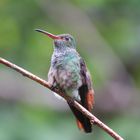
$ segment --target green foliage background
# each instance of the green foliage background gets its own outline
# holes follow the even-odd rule
[[[140,103],[139,99],[140,71],[140,9],[140,0],[113,0],[64,0],[23,0],[0,0],[0,57],[3,57],[24,68],[46,79],[48,70],[50,65],[50,60],[53,49],[52,44],[52,40],[34,31],[35,28],[40,28],[56,34],[67,33],[71,33],[76,38],[77,42],[78,50],[82,56],[86,61],[92,76],[96,93],[96,104],[94,114],[118,133],[127,140],[140,139],[140,134],[135,132],[140,132],[139,117],[140,113],[139,109]],[[0,140],[50,140],[61,139],[74,140],[95,139],[109,140],[113,139],[100,129],[95,126],[92,134],[84,134],[77,129],[71,112],[65,107],[65,103],[58,108],[44,103],[45,101],[38,95],[40,102],[37,102],[33,95],[36,91],[26,84],[18,90],[19,86],[18,82],[20,78],[24,80],[20,83],[26,83],[28,80],[5,67],[0,64]],[[110,61],[107,66],[105,60],[107,56],[113,65],[111,66]],[[112,91],[112,85],[117,81],[117,86]],[[87,29],[95,31],[93,36],[91,36],[90,31],[86,31]],[[76,17],[77,13],[82,16],[77,18],[81,21],[76,21]],[[39,86],[33,83],[30,83],[34,88]],[[122,94],[116,96],[114,95],[122,90]],[[54,102],[62,102],[53,98],[52,98]],[[120,62],[121,65],[116,64],[116,60]],[[125,72],[123,72],[121,67],[125,68]],[[104,94],[109,92],[108,91],[114,94]],[[15,88],[9,86],[14,84]],[[23,95],[18,96],[22,91]],[[109,53],[105,55],[107,49]],[[108,71],[107,67],[110,67],[110,71]],[[27,95],[32,93],[32,97]],[[41,89],[40,92],[44,91],[45,89]],[[25,100],[31,98],[31,101]],[[102,51],[101,55],[97,54]],[[108,76],[107,72],[111,75],[112,76]],[[70,21],[67,19],[75,19]],[[88,45],[89,41],[92,45]],[[85,31],[85,34],[80,30]],[[113,72],[115,68],[116,73]],[[121,85],[123,85],[123,92]],[[130,94],[126,95],[128,91]],[[79,26],[79,28],[73,28]],[[44,96],[48,96],[46,93]]]

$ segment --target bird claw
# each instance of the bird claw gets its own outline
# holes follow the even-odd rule
[[[55,86],[51,85],[50,88],[53,92],[55,90]]]
[[[54,85],[50,86],[50,89],[55,92],[61,92],[60,88],[58,86]]]
[[[74,104],[74,100],[75,99],[71,98],[67,101],[69,103],[67,104],[73,105]]]

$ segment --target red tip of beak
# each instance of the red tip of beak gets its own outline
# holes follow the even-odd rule
[[[53,39],[60,39],[60,37],[51,33],[48,32],[40,29],[36,29],[34,30],[42,33]]]

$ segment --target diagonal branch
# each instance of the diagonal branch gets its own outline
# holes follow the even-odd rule
[[[55,89],[52,90],[51,87],[51,85],[46,81],[29,72],[22,68],[4,59],[0,57],[0,63],[6,65],[6,66],[11,68],[20,73],[24,76],[27,77],[49,89],[55,92],[66,100],[69,101],[73,101],[71,102],[74,107],[75,107],[86,116],[91,120],[91,122],[95,124],[106,132],[116,140],[125,140],[114,131],[102,122],[96,117],[82,106],[77,102],[70,97],[65,94],[64,94],[59,91]]]

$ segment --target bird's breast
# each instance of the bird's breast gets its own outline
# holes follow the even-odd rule
[[[68,54],[66,55],[58,56],[54,58],[52,63],[53,67],[54,68],[56,72],[55,73],[55,77],[56,81],[62,89],[69,90],[71,90],[79,88],[81,84],[80,67],[79,58],[78,56],[73,54],[69,55]]]

